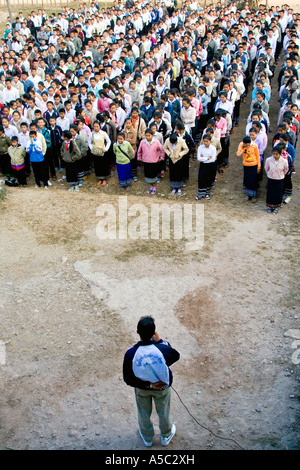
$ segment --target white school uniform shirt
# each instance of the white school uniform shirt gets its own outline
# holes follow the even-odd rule
[[[9,102],[14,101],[20,97],[18,90],[15,87],[11,86],[13,87],[9,90],[6,88],[3,89],[2,94],[2,101],[4,104],[8,104]]]
[[[234,87],[232,90],[231,88],[227,94],[227,96],[228,100],[232,103],[233,107],[237,98],[237,91]]]
[[[220,108],[225,110],[230,114],[232,114],[233,110],[233,105],[230,100],[227,99],[225,103],[224,104],[221,100],[217,100],[216,104],[214,109],[215,111]]]
[[[72,123],[73,124],[74,121],[76,117],[76,113],[74,109],[70,109],[69,111],[66,111],[65,116],[69,121],[71,126]]]
[[[4,131],[5,135],[7,135],[10,139],[14,136],[18,136],[18,132],[17,127],[11,124],[10,123],[6,129],[4,126]]]
[[[56,124],[62,129],[62,131],[71,129],[70,128],[70,122],[68,118],[66,117],[62,119],[59,116],[56,120]]]
[[[211,145],[207,148],[204,144],[201,144],[198,148],[197,155],[197,159],[199,162],[208,163],[212,163],[216,161],[216,147],[210,144]]]
[[[27,143],[29,139],[29,131],[28,131],[24,134],[23,132],[19,132],[18,135],[18,140],[21,146],[25,147],[26,148]]]

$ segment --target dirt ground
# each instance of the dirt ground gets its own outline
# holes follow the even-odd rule
[[[181,352],[181,360],[173,366],[175,391],[199,424],[193,419],[173,391],[172,415],[178,431],[168,449],[173,450],[263,450],[299,450],[299,341],[300,337],[299,314],[299,154],[295,164],[297,172],[293,179],[294,193],[291,203],[283,207],[277,215],[267,214],[265,206],[265,178],[260,187],[260,195],[256,203],[244,203],[242,187],[242,163],[235,155],[238,144],[243,136],[250,103],[249,97],[243,106],[240,125],[231,136],[230,165],[225,174],[220,176],[210,201],[198,202],[205,205],[205,243],[200,251],[186,251],[184,240],[100,240],[97,236],[97,207],[104,202],[118,205],[119,195],[116,177],[110,179],[107,188],[97,189],[93,175],[87,179],[79,193],[67,192],[65,181],[56,181],[48,191],[34,188],[32,176],[28,188],[8,188],[5,201],[0,203],[1,226],[0,239],[0,311],[1,319],[0,340],[5,343],[6,363],[0,366],[0,449],[78,449],[135,450],[144,448],[137,431],[137,418],[133,390],[122,381],[122,363],[125,350],[137,341],[136,324],[141,315],[150,314],[154,316],[159,334]],[[128,199],[128,204],[174,203],[168,185],[168,177],[159,184],[158,196],[147,197],[142,172]],[[191,177],[180,203],[193,203],[197,186],[197,163],[191,163]],[[271,137],[275,131],[279,106],[274,79],[274,90],[271,101]],[[153,417],[157,433],[154,449],[161,449],[155,411]]]

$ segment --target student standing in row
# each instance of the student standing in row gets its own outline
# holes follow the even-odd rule
[[[26,176],[25,171],[25,162],[26,150],[23,146],[18,143],[18,137],[14,136],[11,139],[11,145],[8,149],[8,153],[11,161],[12,176],[17,180],[18,185],[23,186],[27,186]]]
[[[131,188],[131,161],[134,157],[134,150],[132,146],[129,142],[125,140],[125,134],[121,132],[117,137],[117,142],[114,144],[113,149],[116,156],[116,164],[119,183],[122,191],[127,190],[128,192]]]
[[[272,156],[266,159],[265,166],[265,170],[268,178],[267,183],[267,192],[266,199],[267,211],[270,213],[278,213],[278,210],[281,206],[283,197],[284,183],[285,176],[288,171],[288,162],[282,156],[282,148],[279,146],[275,146],[272,151]]]
[[[157,186],[158,175],[160,170],[160,162],[165,159],[165,155],[163,147],[161,143],[157,140],[153,138],[153,133],[150,129],[146,129],[145,134],[145,138],[141,142],[138,151],[137,160],[143,162],[144,166],[145,182],[150,185],[148,191],[147,189],[147,194],[156,194]]]
[[[100,121],[96,120],[93,126],[93,131],[89,139],[89,144],[91,152],[92,159],[94,163],[95,174],[98,179],[98,185],[106,186],[107,184],[106,178],[110,173],[110,163],[108,151],[111,145],[111,141],[107,133],[100,129]]]
[[[243,156],[244,179],[243,184],[246,192],[245,201],[251,200],[257,196],[258,178],[258,174],[260,171],[261,165],[261,161],[259,152],[257,144],[251,140],[250,136],[245,136],[242,141],[239,145],[237,152],[238,157]]]
[[[61,157],[65,165],[66,177],[67,183],[69,186],[68,190],[73,191],[79,191],[78,180],[78,162],[81,158],[81,154],[79,149],[74,139],[72,139],[72,135],[70,131],[66,130],[67,131],[63,131],[63,143],[61,147]]]
[[[44,158],[41,141],[37,137],[37,131],[32,129],[29,133],[29,140],[27,144],[26,151],[28,152],[34,175],[36,184],[36,188],[41,187],[41,183],[43,183],[45,189],[48,189],[48,170]]]
[[[171,192],[173,195],[177,193],[180,197],[182,195],[183,179],[185,171],[186,166],[184,157],[189,153],[189,149],[186,143],[182,138],[177,136],[174,132],[166,141],[164,145],[164,151],[166,156],[169,157],[169,172]]]
[[[217,156],[216,149],[211,143],[211,137],[209,134],[203,135],[203,143],[199,145],[197,153],[197,159],[200,163],[198,174],[198,193],[195,200],[199,200],[202,198],[210,199],[210,193],[216,176],[217,164],[216,160]]]

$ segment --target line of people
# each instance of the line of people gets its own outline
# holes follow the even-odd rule
[[[292,178],[295,173],[294,163],[296,154],[296,148],[300,126],[300,114],[299,110],[300,100],[299,49],[300,43],[298,25],[296,21],[289,22],[285,21],[286,29],[282,30],[281,41],[275,50],[274,61],[269,62],[267,58],[268,52],[271,56],[271,45],[267,42],[263,51],[259,54],[253,73],[253,86],[251,107],[245,131],[245,136],[239,145],[237,152],[237,156],[243,159],[244,174],[243,187],[245,191],[245,201],[256,201],[259,189],[264,173],[267,177],[266,203],[268,212],[276,214],[283,203],[287,204],[291,201],[293,189]],[[269,135],[272,131],[270,127],[269,110],[269,103],[272,92],[280,103],[276,132],[270,141]],[[277,83],[271,87],[278,56],[283,49],[283,63],[279,71]],[[269,143],[271,147],[271,156],[267,156]]]
[[[128,0],[124,5],[119,0],[106,10],[92,1],[90,8],[85,4],[79,5],[79,12],[65,6],[59,14],[47,15],[41,10],[24,18],[21,12],[14,23],[8,22],[0,47],[0,104],[1,114],[0,137],[0,165],[2,174],[7,175],[6,184],[25,186],[30,172],[34,174],[36,186],[48,188],[56,178],[66,179],[70,191],[78,191],[87,176],[94,172],[98,187],[106,187],[108,178],[117,173],[121,191],[130,190],[143,169],[148,194],[155,195],[159,181],[168,173],[171,193],[180,196],[189,179],[190,158],[196,158],[199,163],[197,199],[209,199],[218,177],[229,166],[230,134],[239,124],[240,108],[253,82],[251,109],[244,138],[239,147],[237,155],[242,156],[245,170],[244,181],[247,200],[255,198],[262,175],[263,159],[268,144],[270,85],[279,56],[283,48],[284,65],[278,77],[279,96],[282,104],[278,134],[284,125],[289,141],[298,115],[298,90],[300,26],[299,15],[286,5],[268,8],[262,4],[256,12],[247,3],[240,11],[235,1],[225,7],[221,2],[204,8],[196,1],[184,1],[178,9],[171,1],[149,3],[141,0],[133,3]],[[268,177],[268,199],[274,192],[274,168],[267,158],[265,165]],[[287,180],[290,173],[286,170],[284,192],[286,203],[291,195]],[[288,144],[275,168],[284,167],[282,160],[288,161]],[[282,146],[284,137],[277,135],[276,148]],[[295,150],[298,127],[292,145]]]

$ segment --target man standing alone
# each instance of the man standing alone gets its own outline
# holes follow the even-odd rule
[[[149,316],[145,316],[140,319],[137,326],[137,332],[140,336],[141,340],[128,350],[125,355],[123,365],[123,377],[127,385],[134,387],[138,413],[139,431],[141,437],[145,445],[149,447],[153,445],[154,429],[151,420],[152,404],[153,399],[159,419],[159,425],[161,433],[161,445],[167,446],[175,435],[176,427],[172,422],[170,417],[171,386],[173,378],[170,366],[174,363],[179,360],[180,354],[166,341],[161,340],[156,331],[155,323],[153,318]]]

